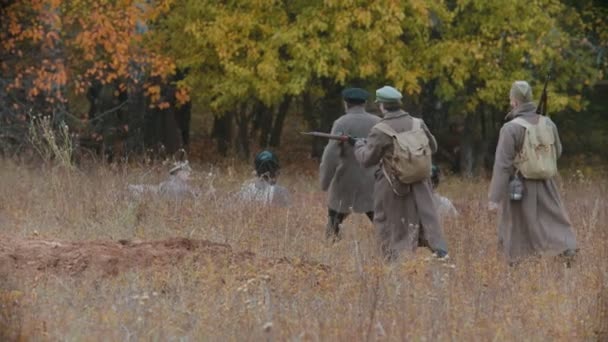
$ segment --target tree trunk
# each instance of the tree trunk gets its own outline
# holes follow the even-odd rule
[[[304,93],[303,96],[302,107],[303,105],[303,114],[304,118],[308,125],[309,130],[314,131],[319,130],[319,123],[317,119],[314,114],[316,112],[311,93]],[[323,146],[320,146],[320,139],[311,138],[311,146],[310,155],[313,158],[320,158],[322,151]]]
[[[214,118],[212,137],[216,141],[218,153],[223,156],[227,156],[230,145],[232,138],[232,129],[231,131],[233,113],[225,113],[222,116]]]
[[[259,143],[260,147],[264,148],[268,146],[270,134],[272,128],[273,114],[273,110],[260,102],[254,108],[253,116],[252,125],[250,136],[254,137],[258,130],[260,131],[259,139]]]
[[[291,102],[292,98],[288,96],[283,100],[279,106],[277,116],[276,116],[270,137],[269,145],[273,147],[279,147],[281,142],[281,137],[285,119],[286,119]]]
[[[179,130],[183,146],[183,147],[187,148],[190,143],[190,132],[191,112],[192,104],[190,101],[180,106],[175,108],[175,115]],[[176,104],[173,105],[176,106]]]
[[[162,138],[162,142],[166,149],[167,153],[171,155],[178,151],[182,146],[182,139],[181,135],[176,118],[175,107],[170,107],[169,109],[163,110],[159,110],[157,115],[159,115],[161,120],[159,121],[163,123],[161,130]]]
[[[467,178],[473,177],[474,161],[474,145],[472,121],[473,115],[468,114],[465,120],[464,135],[460,150],[460,171],[461,175]]]
[[[237,151],[239,156],[244,159],[248,158],[250,154],[249,135],[248,136],[249,131],[248,128],[251,117],[248,112],[248,109],[246,105],[242,105],[236,114],[236,120],[238,135],[236,140],[237,146]]]

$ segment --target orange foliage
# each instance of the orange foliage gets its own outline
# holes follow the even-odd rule
[[[175,64],[167,57],[149,51],[143,43],[145,35],[151,34],[146,25],[168,8],[168,0],[156,1],[153,5],[131,0],[114,1],[104,0],[93,1],[85,0],[64,1],[60,0],[26,0],[16,2],[4,9],[0,35],[1,46],[2,72],[13,80],[7,90],[24,90],[29,100],[39,99],[42,95],[47,102],[65,101],[63,89],[69,86],[79,93],[84,93],[94,80],[106,84],[119,81],[119,90],[124,91],[129,83],[137,84],[140,72],[160,80],[165,80],[167,76],[175,73]],[[158,90],[149,88],[148,93],[156,100],[160,99]],[[187,94],[180,93],[181,100],[187,98]]]

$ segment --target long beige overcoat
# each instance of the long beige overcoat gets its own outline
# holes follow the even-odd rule
[[[495,160],[489,192],[489,201],[496,203],[502,203],[498,234],[500,247],[509,261],[513,261],[526,256],[537,254],[557,255],[567,250],[576,248],[576,240],[570,221],[561,201],[556,184],[553,179],[543,180],[535,180],[523,179],[524,195],[521,201],[510,201],[508,194],[508,184],[515,171],[514,160],[517,153],[521,150],[524,138],[525,128],[513,122],[507,122],[501,129],[495,156]],[[521,105],[509,114],[509,119],[520,117],[533,124],[537,124],[539,115],[535,113],[536,106],[530,102]],[[562,147],[556,126],[552,121],[548,120],[553,129],[557,156],[561,155]]]
[[[380,168],[375,174],[374,217],[374,223],[378,230],[381,247],[386,256],[390,258],[394,257],[402,251],[413,252],[419,244],[426,245],[434,251],[441,249],[447,252],[447,247],[434,203],[430,179],[408,185],[404,184],[393,178],[389,170],[385,172]],[[359,140],[355,146],[355,154],[358,160],[363,166],[368,167],[380,164],[383,158],[391,158],[393,151],[393,138],[373,127],[366,141]],[[387,113],[382,121],[387,124],[398,133],[412,129],[414,119],[406,112],[400,110]],[[437,149],[436,141],[426,126],[421,124],[430,142],[430,147],[434,153]],[[386,178],[387,175],[391,177],[394,189]]]
[[[322,191],[328,191],[328,208],[340,213],[348,213],[352,211],[359,213],[366,213],[373,210],[374,175],[375,167],[362,167],[357,161],[354,155],[354,149],[351,145],[334,140],[330,140],[324,150],[320,167],[320,180]],[[367,137],[371,129],[381,118],[366,112],[363,106],[356,106],[347,109],[346,113],[335,121],[332,128],[332,134],[342,134],[360,138]]]

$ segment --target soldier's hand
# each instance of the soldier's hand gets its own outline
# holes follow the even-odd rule
[[[351,146],[355,146],[356,142],[357,142],[358,138],[355,138],[349,135],[347,140],[348,142]]]

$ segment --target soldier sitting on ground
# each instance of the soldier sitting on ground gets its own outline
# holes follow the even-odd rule
[[[265,150],[256,155],[254,163],[256,178],[245,183],[238,194],[238,198],[244,201],[262,203],[260,204],[282,207],[288,207],[291,203],[290,194],[287,189],[277,184],[277,180],[280,169],[279,161],[275,154],[269,151]]]
[[[437,192],[437,188],[439,184],[440,180],[440,170],[435,164],[432,167],[431,181],[433,190],[434,199],[434,203],[438,213],[441,218],[446,217],[455,217],[459,215],[458,211],[453,204],[448,198],[441,195]]]
[[[169,178],[165,181],[157,185],[137,184],[138,185],[129,184],[128,189],[134,196],[141,196],[145,194],[159,195],[169,199],[176,199],[193,198],[198,196],[198,192],[189,184],[190,177],[192,169],[187,161],[176,164],[169,172]]]

